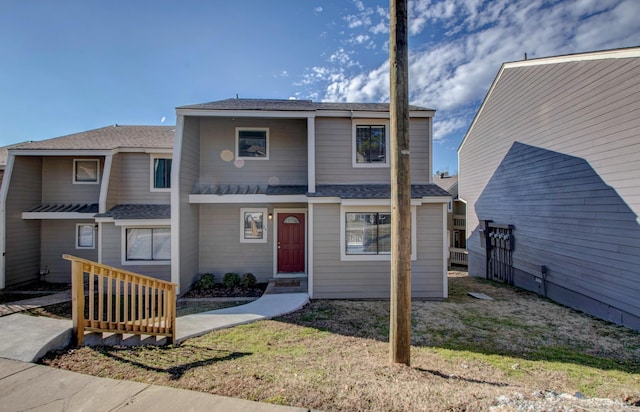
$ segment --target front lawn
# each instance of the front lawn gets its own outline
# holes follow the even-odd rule
[[[234,397],[322,410],[393,411],[487,410],[499,396],[534,398],[549,391],[583,394],[588,397],[607,397],[631,405],[640,403],[640,334],[593,318],[553,303],[534,294],[482,280],[459,276],[450,278],[450,298],[443,302],[413,302],[411,367],[391,365],[388,360],[388,301],[314,301],[298,312],[272,320],[216,331],[172,347],[110,348],[82,348],[51,354],[42,361],[47,365],[99,376],[165,385]],[[468,291],[481,292],[493,297],[492,301],[475,299],[466,295]]]

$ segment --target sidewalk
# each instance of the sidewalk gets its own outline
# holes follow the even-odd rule
[[[51,411],[136,411],[153,410],[157,412],[172,411],[279,412],[303,412],[309,409],[276,405],[226,397],[199,392],[91,376],[49,367],[0,358],[0,411],[44,410]]]

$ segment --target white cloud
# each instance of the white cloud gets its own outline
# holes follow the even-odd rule
[[[414,45],[420,39],[419,48],[410,50],[410,102],[439,110],[434,127],[434,138],[438,140],[466,128],[502,63],[521,59],[526,51],[530,58],[636,45],[640,36],[640,27],[635,20],[640,13],[640,3],[636,0],[604,0],[596,2],[588,0],[532,0],[525,2],[517,0],[484,1],[480,0],[409,0],[410,34],[418,37],[430,24],[448,29],[447,36],[430,43],[413,36]],[[347,73],[344,67],[357,67],[352,64],[358,54],[340,49],[330,57],[327,67],[311,69],[305,77],[316,85],[325,84],[322,100],[341,101],[388,101],[388,61],[381,58],[378,67],[359,72]],[[383,16],[386,11],[367,9],[361,1],[355,1],[359,13],[344,17],[349,28],[366,29],[375,35],[388,30],[388,21]],[[365,44],[363,34],[346,33],[351,44]],[[371,18],[377,15],[383,18],[379,23],[371,24]]]
[[[319,6],[314,8],[314,13],[317,14],[322,13],[323,11],[323,7]]]

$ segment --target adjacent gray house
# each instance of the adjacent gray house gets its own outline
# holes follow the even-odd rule
[[[120,126],[116,125],[42,141],[22,143],[9,148],[0,194],[0,249],[2,253],[0,268],[0,288],[35,280],[42,274],[47,281],[70,282],[70,264],[60,257],[65,253],[165,279],[170,279],[171,236],[170,231],[170,179],[174,126]]]
[[[385,104],[326,103],[298,100],[229,99],[177,108],[177,119],[172,182],[172,280],[187,288],[201,273],[252,272],[261,282],[273,277],[307,279],[311,298],[388,298],[390,289],[390,205],[389,106]],[[411,106],[411,160],[413,232],[412,291],[415,298],[443,298],[447,296],[447,249],[446,232],[448,193],[431,182],[432,110]]]
[[[640,116],[640,48],[623,49],[528,60],[503,64],[459,148],[459,195],[467,205],[467,243],[470,275],[501,280],[537,292],[566,305],[618,324],[640,329]]]

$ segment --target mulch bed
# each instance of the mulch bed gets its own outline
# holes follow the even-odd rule
[[[36,291],[51,292],[64,291],[72,288],[70,283],[57,283],[42,281],[37,281],[31,283],[9,287],[4,290],[8,292],[19,291]]]
[[[261,297],[267,286],[269,283],[258,283],[255,288],[250,289],[217,287],[212,289],[202,290],[190,290],[180,296],[180,298],[205,298],[228,297]]]

